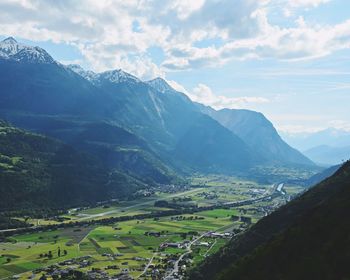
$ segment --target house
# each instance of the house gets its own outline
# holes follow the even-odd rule
[[[130,271],[129,270],[128,268],[123,268],[121,271],[121,273],[126,274]]]
[[[164,243],[160,245],[160,248],[164,248],[168,247],[175,248],[181,248],[181,244],[179,243]]]
[[[213,232],[211,232],[207,234],[208,237],[217,238],[221,238],[225,237],[225,235],[221,233]]]

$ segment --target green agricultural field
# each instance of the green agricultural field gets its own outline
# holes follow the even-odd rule
[[[195,213],[198,215],[206,217],[217,218],[225,218],[229,217],[233,215],[238,215],[238,211],[235,209],[216,209],[214,210],[206,211]]]
[[[12,237],[12,243],[0,243],[0,249],[2,256],[0,259],[0,278],[22,273],[31,270],[43,267],[69,259],[88,255],[92,256],[95,260],[92,267],[99,268],[103,268],[109,265],[116,265],[123,267],[122,263],[128,262],[128,266],[141,267],[158,250],[160,245],[165,242],[179,242],[183,240],[181,233],[187,233],[191,231],[204,232],[221,228],[232,223],[226,215],[222,215],[218,218],[212,217],[219,213],[210,213],[207,211],[197,214],[205,219],[189,220],[195,215],[183,215],[181,220],[172,220],[178,217],[168,217],[162,218],[157,221],[151,219],[139,221],[130,221],[118,223],[113,226],[99,226],[95,228],[76,228],[75,231],[68,229],[20,235]],[[168,248],[164,252],[168,254],[177,254],[185,250]],[[154,232],[162,232],[162,237],[149,236],[144,234],[151,231]],[[105,254],[119,254],[121,255],[112,260]],[[50,250],[53,257],[40,257],[40,254],[47,254]],[[144,258],[144,261],[134,261],[135,257]],[[140,272],[135,269],[131,274],[136,275]],[[61,256],[58,256],[58,248],[61,248]],[[67,250],[67,255],[63,255],[63,250]],[[10,258],[9,262],[6,260]]]
[[[62,218],[68,218],[64,223],[79,221],[96,220],[113,217],[128,216],[150,213],[156,211],[162,211],[169,210],[169,208],[164,208],[154,207],[154,203],[158,200],[163,200],[172,201],[182,197],[187,197],[192,200],[183,204],[192,204],[200,206],[208,206],[217,204],[219,202],[224,203],[230,201],[235,201],[249,198],[250,196],[244,193],[251,184],[250,182],[243,183],[239,180],[236,185],[233,178],[229,185],[219,186],[219,183],[214,187],[197,188],[187,191],[173,194],[157,192],[154,196],[130,201],[122,201],[115,205],[108,207],[102,207],[102,206],[80,210],[71,210],[69,214],[62,215]],[[37,225],[47,225],[60,223],[58,221],[39,219],[31,219],[27,222]],[[213,194],[218,195],[208,198],[204,197],[204,193]],[[219,182],[220,176],[216,179]]]
[[[122,201],[106,206],[102,206],[80,210],[73,210],[62,216],[71,218],[63,222],[99,220],[110,217],[129,216],[140,214],[169,210],[169,208],[155,207],[154,203],[158,200],[163,200],[181,205],[212,206],[216,209],[187,214],[140,220],[135,219],[104,226],[97,224],[90,226],[70,227],[53,231],[49,231],[17,235],[8,238],[7,242],[0,243],[0,280],[15,275],[20,275],[20,279],[39,279],[43,272],[39,269],[45,269],[51,265],[60,263],[59,269],[63,269],[69,266],[61,262],[68,260],[76,269],[86,272],[95,269],[100,269],[111,275],[115,275],[126,269],[132,277],[137,279],[141,274],[144,279],[151,279],[149,275],[151,268],[144,272],[144,267],[152,261],[152,265],[159,266],[161,270],[168,261],[177,259],[188,250],[186,246],[192,241],[190,257],[193,261],[191,265],[196,265],[208,256],[216,252],[230,240],[224,237],[206,237],[207,233],[212,232],[221,233],[244,230],[248,225],[238,219],[242,216],[251,218],[251,222],[255,223],[268,211],[273,211],[272,205],[282,205],[285,201],[285,197],[278,196],[271,201],[262,201],[234,208],[219,208],[227,202],[235,202],[253,198],[273,190],[272,185],[263,185],[226,176],[211,175],[193,178],[191,183],[203,186],[190,189],[186,189],[176,193],[156,191],[153,196],[131,201]],[[285,190],[288,196],[300,192],[302,188],[295,186],[285,186]],[[39,224],[60,223],[52,220],[39,220]],[[89,259],[88,265],[81,266],[81,257]],[[179,248],[171,246],[167,247],[167,244],[179,244]],[[232,216],[236,216],[236,220],[232,220]],[[32,220],[35,225],[38,220]],[[33,277],[33,270],[37,271]]]

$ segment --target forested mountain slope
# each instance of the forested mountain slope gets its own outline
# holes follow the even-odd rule
[[[84,205],[112,198],[116,198],[125,196],[140,188],[145,187],[144,183],[118,171],[110,172],[106,166],[95,157],[77,151],[70,146],[59,141],[40,135],[18,129],[0,120],[0,210],[39,209],[60,209],[76,205]]]
[[[347,162],[332,176],[322,182],[298,198],[292,201],[275,212],[261,220],[245,233],[232,239],[228,246],[224,247],[220,252],[207,260],[191,275],[190,279],[218,279],[257,280],[270,279],[274,280],[295,279],[349,279],[350,269],[348,263],[350,259],[350,219],[346,218],[350,210],[350,162]]]

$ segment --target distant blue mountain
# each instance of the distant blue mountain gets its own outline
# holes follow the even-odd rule
[[[305,151],[315,147],[324,145],[334,147],[343,147],[350,146],[350,133],[349,131],[333,128],[328,128],[323,130],[315,132],[304,132],[294,133],[280,132],[283,139],[288,143],[301,151]]]
[[[314,147],[305,151],[303,153],[315,162],[322,165],[332,165],[339,164],[350,159],[350,146],[340,147],[334,147],[326,145],[319,145],[321,146]]]
[[[312,176],[304,182],[305,186],[310,187],[312,187],[331,176],[342,166],[342,164],[338,164],[327,168],[316,174]]]

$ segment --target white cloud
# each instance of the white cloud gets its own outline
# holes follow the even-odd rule
[[[128,1],[92,0],[84,1],[84,6],[78,1],[62,1],[56,2],[40,0],[35,1],[23,0],[2,0],[0,4],[1,15],[0,22],[2,36],[10,35],[37,41],[51,40],[76,45],[93,69],[99,71],[108,69],[125,67],[134,74],[145,75],[145,68],[151,66],[151,73],[163,73],[167,71],[220,66],[234,59],[255,59],[274,58],[288,60],[310,59],[327,55],[339,50],[350,48],[350,20],[334,25],[319,24],[311,23],[301,17],[296,20],[291,17],[291,22],[284,26],[271,23],[269,19],[270,12],[279,9],[287,15],[291,16],[291,8],[293,13],[300,8],[314,8],[329,1],[326,0],[291,0],[287,1],[273,0],[201,0],[195,1],[185,0],[163,1],[132,0]],[[166,56],[159,67],[147,55],[148,49],[155,46],[161,48]],[[210,40],[217,43],[209,46],[201,43]]]
[[[311,8],[316,8],[321,5],[329,2],[332,0],[288,0],[286,4],[282,2],[283,7],[281,8],[284,16],[288,18],[296,14],[298,10],[302,9],[304,10],[308,10]]]
[[[330,0],[289,0],[288,3],[289,6],[292,7],[296,8],[303,7],[316,7],[322,4],[324,4],[328,2],[330,2]]]
[[[125,67],[136,75],[145,76],[146,68],[151,66],[150,73],[162,73],[145,53],[151,45],[162,45],[162,41],[166,38],[169,32],[167,28],[161,25],[151,26],[147,24],[147,18],[138,15],[142,8],[138,7],[142,1],[85,1],[83,5],[77,1],[50,2],[46,1],[19,1],[5,0],[0,3],[2,14],[0,19],[1,31],[2,36],[14,36],[36,41],[45,41],[50,40],[56,43],[68,43],[77,47],[90,65],[93,70],[99,71],[114,68],[121,68]],[[134,30],[134,22],[140,23],[140,30]],[[18,17],[18,22],[13,20]]]
[[[180,84],[175,81],[171,80],[167,80],[167,83],[176,90],[180,92],[185,93],[192,101],[200,103],[218,109],[228,108],[233,109],[246,108],[250,104],[254,103],[258,104],[271,102],[268,98],[261,97],[234,97],[234,98],[221,95],[217,95],[213,93],[212,89],[208,86],[204,84],[200,83],[196,87],[189,91],[184,87]]]
[[[334,129],[345,132],[350,132],[350,123],[346,121],[340,120],[336,120],[334,121],[326,121],[322,124],[305,125],[305,123],[297,124],[277,124],[276,126],[280,132],[281,132],[290,136],[307,133],[313,133],[323,131],[327,129]]]
[[[279,131],[290,136],[297,134],[304,133],[313,133],[321,131],[325,129],[325,127],[321,126],[313,126],[297,125],[290,125],[287,124],[283,125],[275,125]]]
[[[335,117],[324,114],[287,114],[280,114],[276,115],[272,114],[272,115],[268,114],[269,119],[271,119],[278,129],[278,130],[288,134],[307,133],[312,133],[324,130],[330,128],[346,131],[350,132],[350,122],[346,120],[333,118]]]
[[[138,54],[132,55],[133,51],[130,50],[131,55],[128,54],[128,46],[125,46],[125,51],[120,51],[121,46],[105,45],[95,44],[89,45],[79,44],[78,47],[85,58],[90,65],[93,65],[93,70],[100,72],[106,70],[112,69],[119,68],[136,76],[144,80],[152,79],[158,77],[165,77],[165,72],[153,62],[150,57],[145,54]]]
[[[204,84],[199,84],[190,92],[186,91],[185,93],[189,96],[191,100],[201,103],[205,105],[210,106],[216,109],[231,108],[229,109],[240,108],[245,108],[248,104],[253,103],[266,103],[271,102],[267,99],[262,97],[244,97],[246,96],[240,97],[228,97],[221,95],[215,95],[212,91],[210,87]]]
[[[332,121],[328,121],[328,123],[329,127],[330,127],[345,131],[350,132],[350,122],[343,120],[330,120]]]
[[[293,61],[293,60],[310,59],[325,56],[339,50],[350,48],[350,20],[334,25],[313,25],[306,23],[304,18],[300,17],[296,20],[296,26],[288,28],[281,27],[277,25],[271,25],[268,21],[267,13],[265,9],[257,9],[251,16],[256,18],[261,33],[255,37],[232,40],[217,48],[211,47],[201,48],[190,46],[179,51],[173,52],[171,57],[163,63],[163,66],[172,70],[179,70],[187,68],[197,68],[205,66],[219,66],[233,59],[274,58]]]
[[[205,1],[206,0],[198,0],[194,1],[190,0],[176,0],[174,1],[173,1],[170,7],[170,9],[176,10],[179,19],[184,20],[187,18],[194,12],[202,7]]]

